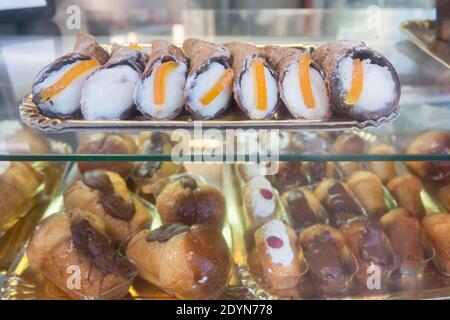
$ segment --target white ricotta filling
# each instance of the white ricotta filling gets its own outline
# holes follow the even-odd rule
[[[275,201],[271,183],[264,177],[260,176],[256,176],[251,179],[248,184],[248,188],[250,189],[250,194],[249,192],[250,199],[248,199],[249,203],[254,215],[263,218],[270,216],[275,210]],[[271,199],[265,199],[261,193],[261,189],[266,189],[272,193]]]
[[[284,266],[289,266],[292,262],[294,258],[294,252],[290,244],[290,240],[287,231],[286,227],[282,221],[277,219],[275,219],[268,222],[263,226],[264,230],[264,239],[266,243],[267,252],[271,260],[275,264],[280,264]],[[267,239],[272,236],[277,237],[283,241],[283,245],[279,248],[273,248],[268,245]]]

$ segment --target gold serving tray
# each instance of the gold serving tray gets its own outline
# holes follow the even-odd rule
[[[445,66],[450,69],[450,43],[436,38],[436,21],[428,20],[411,20],[403,22],[400,26],[400,30],[417,46],[434,59]]]

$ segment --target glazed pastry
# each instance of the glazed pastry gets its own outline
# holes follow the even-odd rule
[[[219,298],[225,287],[227,282],[231,264],[230,253],[226,242],[218,229],[208,225],[195,225],[191,227],[176,223],[164,225],[154,230],[145,229],[134,236],[130,241],[126,250],[127,257],[134,261],[138,268],[140,277],[180,299],[210,299]]]
[[[368,222],[361,219],[355,219],[346,224],[342,229],[346,242],[356,259],[358,266],[358,271],[355,277],[362,286],[367,286],[369,278],[373,273],[370,269],[371,265],[379,268],[380,283],[384,288],[388,279],[393,270],[397,267],[397,263],[394,251],[388,238],[379,222],[375,221]]]
[[[66,210],[75,209],[86,210],[95,214],[104,220],[108,236],[121,241],[125,240],[145,225],[151,223],[151,216],[148,210],[140,200],[128,190],[125,182],[117,173],[110,171],[95,170],[84,173],[81,179],[72,184],[64,193],[64,203]]]
[[[436,253],[436,255],[433,261],[438,269],[439,270],[447,275],[450,275],[450,215],[446,213],[440,213],[438,214],[434,214],[430,216],[425,217],[422,221],[422,230],[427,240],[432,246]]]
[[[327,212],[334,225],[339,226],[351,219],[356,217],[365,215],[364,210],[356,200],[353,194],[347,184],[331,179],[326,179],[319,183],[315,190],[315,194]]]
[[[360,171],[353,173],[347,181],[347,185],[364,208],[370,219],[378,220],[382,215],[388,211],[384,198],[383,186],[379,177],[368,171]]]
[[[441,187],[439,188],[438,195],[440,201],[445,208],[450,211],[450,184],[448,184]]]
[[[199,224],[210,224],[220,229],[222,228],[225,216],[225,200],[220,191],[213,187],[197,181],[190,176],[186,175],[175,181],[165,186],[161,193],[156,197],[156,207],[160,216],[162,223],[167,224],[178,222],[188,225]]]
[[[135,154],[137,150],[137,146],[132,137],[128,135],[112,134],[105,134],[101,133],[99,134],[91,134],[88,138],[81,142],[77,150],[77,154]],[[133,168],[133,162],[107,162],[102,161],[98,162],[76,162],[81,173],[92,170],[101,169],[113,171],[118,173],[123,177],[127,177]]]
[[[139,80],[147,62],[147,57],[143,52],[134,48],[113,44],[111,56],[107,63],[97,69],[89,75],[83,84],[81,94],[81,111],[85,120],[119,120],[128,118],[135,110],[134,97],[133,98],[136,84]]]
[[[397,208],[390,211],[381,218],[380,222],[385,232],[389,239],[398,261],[399,266],[398,270],[401,275],[405,275],[414,276],[422,274],[426,266],[425,252],[422,246],[420,221],[415,215],[403,208]]]
[[[279,192],[283,192],[292,188],[298,187],[307,184],[307,178],[303,167],[301,162],[280,162],[278,166],[278,172],[274,175],[270,176],[272,183]]]
[[[131,177],[136,187],[136,191],[142,196],[154,203],[154,195],[159,194],[164,186],[168,183],[167,178],[183,171],[183,165],[168,161],[159,162],[157,161],[141,161],[136,163]],[[138,154],[171,154],[172,148],[170,137],[168,134],[157,132],[142,132],[139,136],[139,143]]]
[[[234,72],[230,65],[230,51],[224,46],[220,44],[198,39],[191,38],[184,41],[183,45],[183,49],[190,61],[190,65],[189,72],[184,93],[185,105],[186,109],[198,119],[211,119],[217,117],[228,108],[232,100],[232,87],[234,76]]]
[[[346,291],[351,285],[352,279],[357,270],[357,267],[355,259],[347,247],[342,233],[337,229],[321,224],[317,224],[306,229],[301,232],[299,238],[299,242],[302,248],[308,265],[308,269],[313,278],[318,284],[321,290],[327,293],[338,293]]]
[[[392,161],[373,161],[369,163],[369,167],[371,171],[375,174],[385,183],[396,176],[397,174],[396,166],[396,162]],[[391,155],[396,153],[396,151],[393,147],[383,144],[378,144],[368,149],[368,154]]]
[[[334,112],[342,116],[361,121],[378,119],[382,117],[386,117],[398,110],[401,90],[400,82],[394,66],[380,53],[366,46],[364,42],[358,41],[348,41],[343,40],[324,43],[312,52],[313,60],[320,65],[325,74],[325,79],[328,89],[330,102]]]
[[[336,166],[334,162],[312,161],[314,162],[309,162],[304,164],[304,166],[309,175],[310,179],[314,182],[319,182],[323,180],[324,179],[332,179],[337,178]]]
[[[105,236],[106,228],[101,218],[86,211],[71,210],[55,214],[44,220],[37,226],[29,241],[26,252],[31,267],[41,273],[72,298],[97,299],[121,299],[127,294],[132,280],[137,274],[136,266],[127,259],[119,255],[118,250],[114,243]],[[69,287],[75,265],[78,269],[81,275],[79,286]]]
[[[283,290],[296,288],[299,284],[300,278],[304,268],[303,261],[303,255],[302,251],[297,249],[296,244],[296,236],[294,230],[287,226],[280,220],[275,219],[266,223],[255,231],[255,244],[260,260],[265,278],[270,288],[277,290]]]
[[[413,213],[420,219],[424,217],[426,213],[424,206],[422,202],[420,194],[423,189],[422,184],[419,179],[412,175],[402,175],[404,176],[399,176],[389,181],[387,188],[392,195],[395,199],[399,207],[405,208],[407,210]]]
[[[362,138],[355,134],[350,132],[346,132],[339,135],[331,147],[330,152],[334,154],[363,154],[365,147],[365,142]],[[362,166],[359,162],[351,161],[338,161],[338,166],[345,177],[349,177],[353,173],[357,171],[363,170]]]
[[[159,40],[155,40],[151,43],[152,49],[149,60],[141,77],[137,82],[134,96],[134,100],[138,110],[143,114],[155,120],[166,120],[175,118],[183,108],[183,95],[188,67],[187,66],[187,60],[182,50],[166,41]]]
[[[276,73],[269,65],[264,57],[261,49],[247,43],[240,43],[236,42],[227,44],[226,47],[230,50],[232,58],[232,67],[234,71],[234,82],[233,87],[234,97],[237,105],[245,114],[250,119],[257,120],[272,119],[279,106],[279,93]]]
[[[4,120],[0,122],[0,153],[19,154],[44,154],[52,152],[51,151],[50,141],[30,127],[24,127],[19,121],[13,120]]]
[[[331,108],[329,102],[328,95],[323,72],[319,65],[311,60],[310,53],[306,50],[301,49],[276,46],[265,46],[262,51],[270,64],[278,74],[278,85],[280,92],[280,96],[289,111],[295,118],[302,119],[327,119],[331,117]]]
[[[276,210],[276,204],[274,195],[274,191],[269,181],[263,177],[254,177],[243,187],[243,197],[250,223],[254,230],[268,221],[275,218]]]
[[[108,54],[96,41],[94,37],[86,33],[79,33],[73,51],[59,58],[41,70],[34,81],[32,91],[34,103],[38,106],[40,112],[46,116],[60,118],[72,118],[80,116],[80,103],[82,86],[87,77],[100,66],[106,63],[109,58]],[[100,104],[99,108],[103,108]]]
[[[302,187],[300,188],[291,189],[281,194],[281,201],[290,218],[292,225],[295,229],[308,227],[315,224],[322,223],[326,223],[327,221],[326,217],[324,217],[323,209],[315,194],[306,187]]]
[[[438,131],[433,131],[424,133],[418,136],[411,142],[406,151],[407,154],[450,154],[450,132]],[[450,182],[450,161],[418,161],[414,162],[407,162],[407,167],[423,179],[435,181]]]

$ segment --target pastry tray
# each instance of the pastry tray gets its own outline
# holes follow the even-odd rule
[[[436,21],[430,20],[410,20],[403,22],[400,26],[400,30],[417,46],[427,54],[440,63],[450,69],[450,43],[442,40],[436,39]]]

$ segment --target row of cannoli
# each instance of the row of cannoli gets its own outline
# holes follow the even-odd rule
[[[400,84],[394,68],[387,59],[361,42],[338,41],[322,45],[312,52],[303,49],[268,46],[262,48],[246,43],[219,44],[197,39],[187,39],[183,45],[183,50],[165,41],[153,41],[149,56],[136,46],[125,47],[115,44],[112,48],[111,56],[89,35],[82,33],[78,37],[73,51],[45,67],[38,75],[33,85],[33,100],[44,115],[60,118],[83,116],[85,120],[113,120],[126,119],[137,110],[143,115],[155,120],[174,119],[185,107],[196,119],[212,119],[218,116],[230,106],[233,100],[248,118],[257,120],[272,119],[279,108],[281,99],[293,117],[300,119],[329,119],[332,115],[361,121],[386,116],[398,109],[400,94]]]

